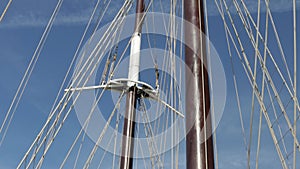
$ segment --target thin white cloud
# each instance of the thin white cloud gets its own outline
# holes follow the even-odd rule
[[[269,5],[271,12],[281,12],[290,11],[292,10],[293,2],[290,0],[271,0]],[[245,0],[244,2],[246,5],[248,10],[252,13],[256,13],[258,9],[258,1],[252,0]],[[209,14],[212,15],[217,15],[219,14],[217,9],[216,6],[215,1],[207,1],[207,9]],[[236,9],[234,5],[233,0],[231,1],[226,0],[225,2],[226,2],[229,9],[233,14],[237,14]],[[261,8],[261,12],[266,12],[266,4],[264,0],[261,0],[260,6]],[[296,0],[296,3],[297,9],[300,9],[300,0]],[[243,8],[242,4],[239,0],[238,2],[241,8]]]
[[[6,27],[39,26],[45,26],[49,20],[52,10],[54,9],[55,3],[51,3],[45,4],[44,2],[34,6],[32,5],[16,4],[12,4],[14,5],[9,11],[0,25],[0,27]],[[76,0],[72,1],[68,1],[64,2],[61,10],[54,23],[59,25],[66,24],[82,24],[87,23],[93,9],[95,2],[86,3]],[[292,1],[280,0],[274,0],[270,2],[270,7],[272,12],[281,12],[288,11],[292,10]],[[112,19],[114,14],[118,11],[119,7],[122,5],[123,1],[112,1],[109,10],[106,15],[106,18]],[[168,0],[162,0],[161,4],[154,1],[154,8],[155,12],[161,11],[161,6],[164,12],[168,12],[170,9]],[[216,5],[214,1],[207,1],[207,9],[209,15],[218,15],[218,11]],[[253,13],[257,12],[257,1],[247,0],[245,2],[249,11]],[[227,1],[230,11],[235,15],[236,11],[232,1]],[[265,2],[262,0],[261,3],[261,8],[263,12],[266,10]],[[300,9],[300,0],[297,0],[297,8]],[[34,4],[33,2],[28,4]]]
[[[33,6],[29,5],[25,5],[19,4],[15,4],[7,13],[3,20],[0,24],[0,28],[3,27],[5,28],[10,27],[23,27],[25,26],[30,27],[45,26],[48,22],[55,7],[55,3],[44,4],[42,3],[38,5]],[[58,25],[65,24],[63,25],[76,24],[84,24],[88,21],[94,7],[95,3],[91,2],[88,3],[76,0],[72,1],[67,1],[63,3],[59,12],[55,19],[54,24]],[[116,13],[122,3],[117,3],[112,0],[109,11],[107,11],[106,16],[110,18],[112,14]],[[101,10],[104,5],[100,3],[100,9],[98,9],[98,16]],[[29,3],[33,5],[33,2]],[[36,1],[32,0],[30,1]]]

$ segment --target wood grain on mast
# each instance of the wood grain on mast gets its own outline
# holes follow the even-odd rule
[[[189,46],[185,45],[185,60],[187,67],[191,70],[191,75],[186,74],[186,128],[187,132],[186,141],[186,156],[187,158],[186,163],[188,169],[214,169],[214,157],[212,137],[212,128],[210,110],[210,99],[209,90],[208,73],[206,67],[207,58],[206,53],[206,43],[204,19],[203,0],[184,0],[184,20],[190,23],[185,25],[185,41],[192,45]]]
[[[128,78],[130,81],[128,83],[129,88],[126,100],[126,110],[125,114],[123,131],[122,144],[122,150],[120,165],[120,169],[131,169],[133,162],[134,143],[135,121],[135,112],[137,101],[137,90],[136,83],[131,81],[138,81],[139,73],[140,51],[141,38],[142,18],[144,10],[144,0],[137,0],[136,7],[136,16],[134,32],[131,41],[130,59],[129,66]]]

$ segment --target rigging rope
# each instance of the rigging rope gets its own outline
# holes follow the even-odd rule
[[[267,89],[269,84],[274,94],[274,98],[277,102],[281,111],[281,115],[285,118],[288,128],[287,132],[289,132],[294,140],[295,144],[294,147],[298,148],[299,143],[296,136],[296,132],[294,131],[294,125],[292,128],[292,123],[291,123],[286,111],[287,109],[287,105],[291,102],[289,101],[285,106],[281,98],[281,93],[282,87],[279,92],[275,86],[273,79],[270,74],[266,65],[266,58],[265,60],[266,53],[264,53],[264,57],[263,59],[257,47],[257,37],[254,42],[253,33],[251,30],[247,29],[249,22],[248,17],[252,23],[257,31],[257,34],[263,43],[264,45],[264,52],[268,53],[275,67],[275,69],[278,73],[280,77],[283,82],[282,85],[286,88],[290,95],[293,100],[294,98],[294,106],[296,107],[294,111],[294,121],[293,125],[297,124],[296,123],[297,115],[297,110],[299,110],[299,106],[297,98],[293,93],[295,89],[290,89],[285,80],[276,62],[267,46],[266,42],[267,32],[266,35],[265,40],[263,40],[263,37],[258,30],[259,24],[256,25],[243,1],[242,4],[246,13],[246,20],[241,13],[241,8],[235,0],[234,5],[237,11],[242,23],[255,51],[258,55],[257,56],[260,61],[263,74],[263,81],[262,90],[263,92],[264,80],[268,84]],[[236,30],[235,25],[229,12],[228,7],[227,8],[227,12],[234,31],[236,35],[236,38],[241,48],[241,52],[244,57],[244,62],[246,63],[241,62],[248,77],[250,76],[249,81],[251,78],[251,83],[252,87],[255,87],[255,94],[258,99],[259,103],[267,121],[272,137],[276,140],[276,136],[273,136],[274,132],[272,128],[273,124],[268,120],[268,117],[267,110],[263,103],[264,102],[262,97],[259,98],[258,88],[256,82],[252,80],[256,76],[252,72],[247,58],[244,50],[241,44],[240,37]],[[283,162],[283,167],[286,168],[284,159],[288,159],[288,155],[286,149],[285,143],[284,142],[284,138],[286,134],[282,135],[281,130],[279,123],[278,122],[279,133],[282,139],[278,140],[283,142],[283,148],[287,155],[285,158],[280,155],[281,148],[277,145],[280,142],[275,141],[275,146],[278,153],[280,157]],[[235,43],[232,37],[229,29],[225,23],[224,25],[225,29],[229,34],[233,44]],[[256,159],[256,166],[257,166],[259,146],[261,144],[258,144],[257,154]],[[277,109],[273,108],[277,123],[279,117],[276,117],[276,110]],[[270,12],[266,14],[266,19],[268,16],[272,17]],[[268,8],[268,1],[266,1],[267,11],[271,11]],[[275,28],[274,22],[273,24],[271,18],[271,22],[274,30]],[[275,37],[279,35],[276,30],[275,31]],[[222,17],[224,23],[226,22],[224,17]],[[225,1],[223,5],[227,6]],[[239,56],[239,50],[236,50],[238,54]],[[261,139],[259,135],[258,142]],[[278,41],[277,43],[280,44],[279,38]],[[287,68],[285,61],[283,62]],[[271,98],[271,94],[269,91],[269,95]],[[220,9],[219,12],[222,16]],[[296,85],[291,85],[294,87]],[[268,27],[268,24],[265,25]],[[270,103],[273,105],[273,102]],[[260,136],[260,132],[259,130],[259,134]],[[261,121],[260,126],[261,128]],[[296,62],[293,63],[296,64]]]
[[[257,147],[256,158],[255,163],[256,169],[258,169],[259,154],[260,152],[261,137],[262,117],[262,109],[260,109],[259,120],[258,134],[257,139]],[[267,56],[266,53],[266,48],[268,41],[268,14],[266,14],[265,25],[265,36],[264,43],[265,41],[264,48],[264,56],[263,65],[261,66],[265,67],[266,63]],[[263,72],[262,82],[262,86],[261,91],[262,99],[264,99],[265,89],[265,73]]]
[[[283,103],[278,92],[272,79],[266,67],[262,70],[266,71],[267,78],[269,82],[276,97],[276,99],[285,118],[289,128],[291,131],[291,135],[292,133],[293,137],[296,137],[293,132],[293,129],[290,121],[288,116],[287,115],[286,110],[284,108]],[[254,46],[254,40],[253,35],[248,32],[246,28],[246,32],[250,39],[253,46]],[[235,5],[235,6],[238,11],[240,11],[239,5],[238,7],[236,2]],[[262,58],[260,52],[258,52],[258,55],[261,61]],[[241,15],[239,15],[244,25],[244,20]],[[291,95],[292,96],[291,92],[288,86],[286,86]],[[277,71],[280,72],[279,68],[277,66]],[[284,80],[284,84],[287,85],[285,81]],[[277,65],[275,61],[274,64],[275,65]],[[250,74],[252,74],[253,73],[251,71]],[[238,12],[239,14],[241,13],[239,12]],[[298,140],[297,143],[298,145]],[[254,75],[250,75],[252,76]],[[300,151],[300,148],[299,149]]]
[[[286,164],[281,152],[281,151],[277,144],[277,140],[275,134],[274,136],[274,131],[271,126],[270,120],[263,102],[262,103],[261,97],[260,97],[258,92],[256,90],[256,95],[258,99],[260,105],[263,110],[264,115],[266,120],[269,127],[270,132],[274,142],[276,149],[281,160],[284,168],[286,168]],[[230,13],[229,12],[227,4],[224,0],[223,3],[224,4],[229,18],[232,24],[234,32],[235,32],[238,42],[240,46],[245,63],[242,63],[242,64],[247,75],[251,75],[252,78],[253,76],[250,66],[249,68],[249,63],[245,54],[244,49],[236,29]],[[230,30],[229,32],[228,27],[226,27],[231,38],[233,44],[235,44],[235,43],[232,36],[231,35]],[[235,45],[234,45],[238,55],[240,56],[239,49],[238,51]],[[250,84],[256,86],[256,82],[252,83]],[[268,75],[267,72],[266,70],[266,75]],[[250,71],[247,71],[248,70]],[[251,80],[250,81],[251,83]]]
[[[296,136],[297,132],[297,24],[296,20],[297,22],[296,16],[297,18],[296,5],[296,0],[293,0],[293,36],[294,60],[294,95],[293,99],[294,101],[294,127],[293,125],[294,134],[295,138],[294,136],[293,151],[293,169],[296,169],[296,163],[297,153],[296,155],[297,146],[299,147],[299,144],[297,145],[297,140]]]
[[[238,16],[242,23],[251,42],[255,52],[255,64],[253,72],[248,60],[249,56],[245,52],[244,44],[242,43],[231,13],[226,14],[232,25],[234,32],[232,36],[232,30],[228,27],[224,12],[220,1],[220,5],[217,5],[219,12],[222,16],[228,49],[232,67],[233,78],[236,96],[244,140],[248,155],[248,166],[250,169],[250,153],[252,141],[252,133],[254,110],[254,97],[256,96],[260,107],[258,137],[257,141],[256,168],[258,167],[259,152],[261,141],[262,114],[264,115],[271,133],[277,152],[284,164],[289,155],[285,146],[284,139],[289,130],[282,135],[282,130],[278,122],[281,117],[285,118],[291,131],[294,141],[294,162],[296,157],[296,150],[299,145],[296,135],[297,121],[297,110],[299,110],[299,105],[296,94],[296,13],[294,8],[294,75],[294,81],[293,90],[288,84],[276,63],[275,57],[272,56],[267,44],[268,23],[266,25],[265,36],[261,35],[259,31],[260,25],[259,17],[260,9],[258,13],[258,18],[255,23],[247,8],[243,2],[239,3],[234,1],[235,7],[239,14]],[[66,92],[56,108],[57,97],[45,125],[50,128],[43,127],[28,152],[33,152],[29,164],[34,163],[39,152],[42,150],[42,156],[36,167],[40,167],[44,159],[44,156],[48,150],[52,142],[76,101],[71,106],[67,105],[75,92]],[[250,134],[248,142],[246,137],[240,100],[236,75],[233,65],[232,47],[236,51],[252,87],[252,105],[250,124]],[[116,34],[111,35],[114,29],[118,30],[121,25],[114,25],[111,32],[106,32],[106,38],[101,39],[102,42],[108,42],[106,46],[99,43],[96,48],[92,53],[87,62],[78,64],[75,70],[79,73],[74,75],[72,84],[71,81],[68,86],[75,88],[82,85],[81,80],[89,79],[88,70],[94,71],[93,65],[97,65],[99,62],[94,56],[100,53],[100,57],[104,55],[99,52],[102,48],[106,49],[115,40]],[[173,79],[168,82],[167,74],[163,72],[160,79],[157,60],[151,55],[154,63],[155,73],[155,83],[156,89],[160,89],[166,92],[166,103],[176,108],[181,97],[177,98],[177,80]],[[267,52],[270,57],[283,82],[282,87],[286,87],[294,101],[294,122],[291,123],[286,111],[289,103],[285,104],[280,97],[281,90],[276,89],[273,79],[273,75],[269,73],[269,69],[266,65],[267,57]],[[175,23],[173,22],[174,16],[171,16],[169,25],[165,27],[170,37],[167,37],[166,48],[170,53],[165,53],[166,58],[164,62],[170,70],[172,76],[176,74],[176,68],[174,64],[174,54],[176,50],[176,39],[174,38],[177,32]],[[121,59],[114,65],[117,60],[117,54],[115,53],[107,65],[104,69],[104,79],[111,79],[121,60]],[[160,123],[156,121],[154,127],[149,124],[145,126],[145,132],[147,136],[152,138],[152,135],[159,133]],[[271,101],[270,105],[273,109],[275,120],[271,122],[268,112],[269,107],[264,102],[265,84]],[[175,151],[171,150],[172,169],[178,167],[178,158],[179,146],[177,146]],[[162,119],[166,121],[161,128],[166,130],[169,126],[168,122],[173,122],[176,116],[171,113],[166,113]],[[258,60],[260,64],[263,76],[261,87],[261,92],[259,92],[257,82],[257,64]],[[60,167],[62,168],[82,133],[83,127],[75,139]],[[86,162],[87,169],[90,163],[93,159],[98,147],[97,143]],[[72,66],[87,31],[90,23],[88,25],[72,61]],[[81,152],[81,147],[86,134],[84,134],[75,161],[74,168],[75,168]],[[176,0],[171,0],[171,14],[176,14]],[[275,28],[270,10],[267,8],[266,24],[269,17],[274,30]],[[273,128],[276,122],[281,137],[278,141]],[[275,105],[276,100],[282,112],[281,116],[277,116]],[[287,66],[283,50],[280,49],[282,54],[282,58],[288,74],[290,71]],[[259,40],[264,44],[264,54],[259,53]],[[166,142],[167,138],[162,138],[161,143],[158,147],[166,147]],[[172,134],[172,143],[179,137],[175,130]],[[60,90],[61,91],[71,68],[70,66]],[[105,151],[99,163],[98,168],[100,167],[107,151]],[[222,0],[228,13],[229,10],[226,1]],[[254,33],[251,26],[254,26],[256,33],[256,37],[254,41]],[[279,37],[277,41],[279,48],[281,48],[281,43]],[[26,153],[25,162],[22,160],[21,162],[27,163],[27,157],[30,153]],[[142,156],[144,156],[143,147],[140,143]],[[282,148],[287,156],[285,158],[282,154]],[[113,160],[113,167],[115,164],[116,158],[114,155]],[[162,110],[161,103],[156,110]],[[116,151],[116,137],[115,137],[114,151]],[[283,145],[283,148],[278,145],[281,141]],[[114,40],[105,39],[112,36]],[[160,160],[164,162],[165,157],[161,157]],[[69,108],[66,114],[61,113]],[[152,168],[155,164],[152,158]],[[0,134],[1,132],[4,127],[0,127]],[[150,142],[149,147],[154,149]],[[218,159],[215,166],[218,168]],[[208,27],[208,19],[206,18],[207,25]],[[115,46],[116,53],[118,46]],[[145,167],[147,167],[145,160],[144,162]],[[169,84],[169,89],[165,84]],[[148,45],[151,47],[150,40]],[[83,86],[87,85],[84,81]],[[124,51],[121,57],[124,57]],[[216,137],[214,133],[214,142]],[[292,83],[290,76],[289,81]],[[273,98],[272,91],[275,95]],[[100,94],[99,99],[101,98],[102,94]],[[80,95],[80,91],[76,98]],[[218,0],[215,0],[216,5]],[[236,41],[233,36],[236,36]],[[179,83],[182,83],[180,78]],[[135,165],[138,166],[138,161]],[[207,6],[205,6],[207,13]],[[230,44],[230,40],[233,45]],[[85,78],[79,78],[80,76]]]
[[[243,119],[242,111],[240,101],[240,97],[237,84],[236,75],[234,67],[233,59],[230,44],[228,35],[231,39],[233,42],[233,38],[226,22],[223,7],[221,0],[220,1],[220,5],[218,4],[216,0],[215,1],[215,3],[222,18],[224,26],[224,29],[226,37],[227,47],[230,59],[231,69],[233,76],[233,80],[235,91],[235,96],[236,98],[239,115],[241,127],[243,138],[245,149],[247,149],[247,145],[246,134]],[[234,42],[234,48],[238,51],[236,44]]]
[[[252,91],[251,111],[250,120],[250,124],[249,139],[247,151],[247,168],[250,169],[250,157],[252,141],[253,127],[254,110],[255,102],[255,90],[256,90],[253,86]],[[257,60],[258,50],[259,38],[258,34],[260,26],[260,0],[258,0],[257,15],[256,39],[255,42],[255,50],[254,73],[254,78],[251,80],[256,81],[257,79]],[[250,26],[249,22],[248,23]],[[248,22],[248,19],[247,20]],[[252,33],[252,30],[251,31]]]
[[[35,66],[39,58],[41,52],[51,29],[53,25],[55,19],[58,13],[63,2],[63,0],[59,0],[53,12],[47,25],[37,46],[29,64],[22,79],[20,83],[13,99],[7,112],[6,113],[4,121],[2,123],[0,130],[0,134],[2,133],[4,128],[4,131],[0,143],[0,148],[1,146],[3,141],[4,141],[6,134],[11,122],[14,115],[27,85],[32,73]]]
[[[101,58],[100,56],[94,65],[94,66],[91,71],[90,69],[90,73],[87,77],[87,78],[84,83],[83,86],[85,86],[88,81],[88,80],[91,76],[95,70],[95,69],[101,60]],[[62,124],[64,124],[63,123],[68,115],[70,113],[71,109],[76,102],[78,98],[80,93],[82,92],[80,91],[79,93],[73,101],[73,103],[71,107],[67,112],[63,120]],[[85,75],[85,73],[89,71],[90,66],[91,66],[93,61],[95,57],[94,57],[88,66],[85,72],[81,77],[78,83],[78,85]],[[54,138],[57,135],[59,130],[55,133]],[[44,155],[48,150],[47,148],[46,151],[45,150]],[[97,56],[98,52],[96,52],[95,56]],[[59,125],[59,129],[60,129],[62,125],[61,125]],[[43,158],[41,158],[39,162],[40,163]],[[109,43],[107,43],[106,47],[107,49],[107,47]],[[82,70],[81,68],[80,73]],[[119,11],[122,12],[122,11],[123,10]],[[103,55],[103,54],[104,53],[100,54]],[[83,64],[86,65],[86,64],[87,63]],[[72,95],[74,93],[73,91]],[[50,146],[51,145],[47,146],[50,147]],[[99,43],[101,42],[100,40]],[[91,57],[93,54],[92,52],[92,54]],[[52,143],[53,139],[51,142]],[[99,48],[98,50],[100,50]],[[78,87],[77,85],[76,87]],[[105,52],[105,49],[104,50]]]
[[[156,144],[154,132],[151,125],[148,115],[150,113],[152,113],[146,110],[146,105],[143,94],[140,99],[141,101],[142,110],[143,114],[144,128],[146,131],[146,137],[148,138],[147,140],[150,148],[149,149],[150,153],[152,152],[151,149],[151,147],[154,151],[154,154],[153,154],[157,161],[159,168],[163,166],[162,161],[161,163],[161,158],[159,153],[157,144]],[[154,165],[154,161],[152,161],[152,165]],[[151,145],[150,141],[154,142]],[[153,160],[153,158],[151,155],[151,160]]]
[[[269,7],[269,0],[265,0],[265,1],[267,8],[266,7],[267,11],[268,15],[269,15],[272,26],[276,39],[278,46],[280,50],[283,61],[288,74],[290,74],[289,71],[287,63],[286,65],[285,56],[282,47],[277,30],[273,19],[272,14]],[[267,46],[267,50],[268,54],[272,60],[273,63],[276,68],[276,72],[277,70],[279,74],[285,85],[291,96],[292,97],[293,97],[293,93],[292,93],[290,88],[276,62],[269,48]],[[243,1],[241,1],[243,5],[243,7],[247,10],[245,10],[247,14],[247,17],[249,17],[254,27],[256,27],[254,20],[250,14],[250,13]],[[264,43],[263,40],[263,38],[260,32],[259,31],[259,36],[262,42]],[[292,81],[290,75],[288,75],[291,86],[292,86]],[[298,105],[297,106],[298,110],[300,110],[299,105],[297,102]],[[237,8],[240,10],[240,9],[239,5]],[[260,61],[262,61],[262,59],[260,56]],[[252,40],[252,38],[249,39]]]
[[[60,93],[63,89],[65,82],[67,78],[68,77],[72,67],[78,57],[78,54],[81,47],[84,39],[85,39],[87,32],[88,31],[90,26],[100,2],[100,0],[98,0],[97,3],[96,3],[91,16],[87,24],[83,34],[80,41],[78,45],[72,61],[66,74],[62,84],[60,88],[59,92],[56,98],[56,100],[59,98]],[[99,16],[97,24],[91,37],[88,42],[89,44],[92,38],[93,40],[93,38],[100,23],[101,22],[104,15],[106,13],[111,2],[111,0],[109,2],[105,2],[107,3],[101,15]],[[75,144],[71,146],[71,147],[65,158],[60,167],[61,168],[63,167]],[[79,156],[79,154],[77,154],[73,169],[74,168],[76,168],[77,161]],[[80,69],[79,68],[79,65],[81,65],[82,60],[80,60],[80,62],[75,69],[76,70]],[[85,133],[84,132],[83,137],[81,143],[82,143],[85,137]],[[82,144],[81,144],[79,148],[79,152],[80,152]],[[53,107],[55,106],[56,102],[55,100]],[[81,130],[79,133],[81,133],[83,131]],[[77,136],[75,140],[79,139],[77,138]],[[79,135],[81,134],[77,134]]]
[[[210,37],[209,24],[208,13],[207,0],[204,0],[204,6],[205,26],[205,30],[206,34],[205,41],[207,40],[206,47],[207,45],[207,57],[208,63],[205,63],[209,66],[205,68],[208,69],[209,75],[208,73],[209,80],[209,84],[210,100],[211,101],[209,109],[210,109],[210,114],[211,126],[213,130],[210,132],[214,132],[212,133],[208,133],[212,135],[207,137],[213,137],[213,143],[214,155],[214,159],[215,169],[217,169],[219,168],[218,161],[218,149],[217,145],[216,124],[215,107],[214,96],[214,89],[212,85],[213,81],[212,65],[211,58],[212,58],[211,54]]]
[[[40,159],[38,166],[42,163],[44,157],[53,141],[53,140],[58,133],[62,126],[62,125],[68,116],[73,106],[76,102],[81,92],[79,92],[79,94],[73,99],[73,103],[70,107],[61,121],[61,122],[62,123],[57,124],[58,120],[60,119],[56,119],[51,126],[49,130],[44,137],[45,138],[49,137],[50,130],[51,132],[54,128],[56,124],[59,126],[58,127],[53,135],[51,140],[48,144],[48,145],[44,151],[43,155]],[[75,77],[73,82],[72,82],[71,86],[75,83],[77,78],[84,68],[86,68],[86,72],[90,70],[90,71],[90,74],[85,78],[87,78],[83,84],[83,86],[86,84],[91,75],[94,71],[98,64],[101,59],[101,57],[100,56],[94,65],[94,66],[91,71],[90,68],[92,64],[91,63],[94,61],[95,57],[92,60],[88,59],[81,70],[79,70],[79,72]],[[50,122],[57,109],[55,109],[51,114],[48,119],[46,123],[33,143],[21,161],[18,166],[18,169],[24,163],[27,158],[27,157],[32,150],[32,148],[43,134],[45,128]],[[129,10],[130,5],[131,7],[131,3],[130,1],[126,1],[126,2],[115,19],[121,16],[123,16],[119,14],[123,12],[127,13],[126,10]],[[32,156],[29,162],[25,164],[29,166],[25,168],[27,168],[30,166],[33,160],[36,156],[36,154],[32,154]],[[60,117],[60,115],[65,108],[66,108],[67,104],[64,104],[64,107],[58,112],[57,116]],[[78,85],[80,85],[80,83],[83,79],[84,78],[86,73],[84,73],[78,81]],[[66,103],[70,102],[71,96],[75,93],[73,92],[69,95],[70,98],[66,100]],[[98,42],[100,43],[106,40],[106,39],[101,38],[103,39]],[[115,24],[113,24],[109,27],[113,28]],[[38,147],[38,151],[39,150],[42,144]],[[93,51],[91,55],[94,55],[94,51]],[[110,29],[108,30],[113,31],[114,29]],[[69,93],[70,92],[66,92],[65,95]],[[109,44],[107,43],[101,43],[104,44]],[[107,36],[108,32],[106,32]],[[89,61],[90,63],[89,65],[88,63]],[[123,9],[128,8],[125,10]],[[43,143],[45,140],[44,138]]]
[[[117,117],[115,128],[114,137],[115,137],[114,144],[114,149],[113,158],[112,165],[112,169],[114,169],[117,154],[116,150],[117,146],[117,137],[118,139],[117,135],[119,130],[119,125],[121,117],[121,116],[120,112]]]
[[[100,144],[105,133],[108,128],[115,113],[119,108],[121,100],[125,92],[124,90],[120,95],[118,100],[114,108],[105,125],[103,129],[98,138],[98,139],[89,155],[88,159],[87,160],[84,165],[84,169],[89,168],[89,166],[98,148],[99,143]],[[95,103],[91,111],[91,113],[95,111],[94,110],[97,106],[97,104],[99,101],[101,97],[99,97]]]
[[[91,24],[93,19],[96,12],[96,10],[100,2],[100,0],[98,0],[93,10],[91,17],[90,17],[88,22],[85,28],[83,35],[81,37],[79,44],[78,44],[72,60],[66,74],[60,87],[59,91],[53,104],[50,112],[52,112],[56,105],[58,100],[61,93],[64,89],[65,84],[75,62],[78,57],[78,56],[80,49],[81,48],[87,33]],[[112,0],[110,0],[105,8],[100,20],[102,20],[103,15],[105,14],[111,1]],[[81,61],[78,65],[77,63],[77,67],[75,67],[75,70],[78,70],[79,65],[81,65]],[[90,39],[92,39],[94,35],[94,32],[92,36]],[[71,82],[69,82],[67,86],[69,86]]]
[[[65,82],[67,78],[68,77],[72,67],[78,57],[78,54],[83,42],[84,38],[85,38],[95,14],[100,2],[100,0],[98,0],[95,6],[91,16],[87,24],[83,34],[80,41],[78,45],[72,61],[66,74],[62,84],[60,88],[59,92],[53,105],[53,107],[55,106],[56,102],[59,97],[60,93],[63,89]],[[91,37],[89,41],[90,44],[90,40],[93,39],[93,38],[98,27],[104,15],[108,9],[109,6],[111,2],[111,0],[106,4],[106,5],[100,16],[99,16],[97,24]],[[82,132],[82,130],[81,130],[75,140],[76,140],[74,144],[72,145],[65,158],[60,167],[61,169],[64,165],[64,164],[69,156],[74,146],[77,141],[79,136]],[[73,169],[74,168],[76,168],[76,166],[79,156],[80,150],[81,152],[82,144],[83,142],[85,137],[85,133],[84,133],[82,138],[78,153],[76,157],[76,158]],[[79,65],[81,65],[81,62],[80,62],[75,69],[76,70],[78,70]]]
[[[12,0],[9,0],[9,2],[7,4],[0,17],[0,24],[5,15],[8,9],[12,2]]]

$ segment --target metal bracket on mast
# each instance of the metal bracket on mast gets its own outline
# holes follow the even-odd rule
[[[141,93],[147,93],[153,95],[157,95],[158,93],[159,92],[150,85],[144,82],[140,81],[131,80],[126,78],[117,78],[119,79],[115,79],[111,80],[105,84],[93,86],[80,87],[67,89],[63,90],[66,92],[71,91],[77,91],[88,90],[99,89],[112,90],[122,92],[125,90],[126,91],[130,90],[128,89],[133,85],[128,85],[132,83],[135,84],[140,94]]]
[[[129,85],[128,86],[129,82],[137,84],[136,85],[137,91],[137,95],[140,96],[142,95],[145,98],[147,98],[155,100],[159,102],[181,117],[183,118],[185,117],[181,112],[177,110],[169,104],[159,98],[159,91],[156,89],[155,89],[150,85],[144,82],[140,81],[136,81],[124,78],[117,78],[119,79],[114,79],[109,81],[108,83],[100,85],[74,88],[65,89],[64,91],[67,92],[71,91],[72,92],[76,91],[91,90],[99,89],[110,90],[121,92],[125,91],[129,91],[130,86]]]

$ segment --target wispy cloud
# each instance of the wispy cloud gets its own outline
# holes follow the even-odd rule
[[[282,0],[273,0],[269,2],[269,7],[272,13],[273,12],[282,12],[291,11],[293,6],[293,2],[292,1]],[[246,0],[242,2],[244,2],[248,10],[252,13],[256,13],[258,10],[258,1],[252,0]],[[217,15],[219,14],[217,9],[216,6],[215,1],[207,1],[207,9],[209,14],[212,15]],[[229,9],[232,13],[236,14],[236,8],[234,4],[234,1],[232,0],[231,1],[225,0],[226,3]],[[266,2],[263,0],[261,0],[260,3],[261,12],[266,12],[267,7],[266,6]],[[299,10],[300,7],[300,0],[296,0],[296,5]],[[239,1],[237,1],[239,5],[242,9],[243,11],[243,6],[241,2]]]
[[[0,27],[20,27],[25,26],[29,27],[44,26],[47,24],[56,5],[56,2],[46,3],[41,3],[34,5],[25,5],[25,2],[16,3],[12,5],[12,6],[7,13],[5,17],[0,25]],[[81,24],[85,24],[89,19],[96,2],[84,2],[76,0],[72,1],[65,1],[62,5],[60,11],[55,19],[54,24],[58,25]],[[122,3],[118,2],[112,1],[109,9],[106,13],[106,18],[111,18],[113,14],[117,12]],[[100,4],[98,9],[98,13],[95,14],[99,16],[103,9],[100,9],[105,5]],[[35,4],[35,0],[30,0],[29,4]]]
[[[0,23],[0,27],[8,27],[37,26],[42,26],[46,25],[51,15],[51,13],[55,6],[55,2],[48,1],[36,2],[36,0],[29,0],[29,2],[17,2],[13,3],[2,23]],[[54,23],[59,25],[66,24],[82,24],[87,23],[96,2],[84,2],[76,0],[71,1],[65,1],[62,6],[61,10]],[[270,7],[272,12],[282,12],[292,10],[292,1],[280,0],[274,0],[270,2]],[[112,1],[109,10],[106,15],[106,18],[112,19],[114,14],[118,11],[119,7],[122,5],[123,1]],[[161,3],[157,3],[154,0],[154,8],[155,12],[161,11],[161,6],[164,12],[168,12],[170,10],[169,1],[167,0],[162,0]],[[207,1],[207,9],[209,15],[219,15],[214,1]],[[258,1],[248,0],[245,3],[249,11],[253,13],[257,12]],[[236,10],[232,1],[227,1],[228,6],[233,13],[236,13]],[[261,2],[261,8],[263,12],[266,11],[266,6],[263,0]],[[300,9],[300,0],[297,0],[297,8]]]

